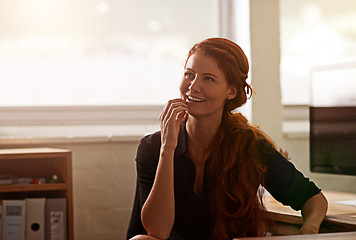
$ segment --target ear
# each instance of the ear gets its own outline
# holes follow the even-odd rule
[[[232,86],[231,85],[228,89],[228,94],[227,99],[229,100],[234,99],[237,95],[237,91],[236,87]]]

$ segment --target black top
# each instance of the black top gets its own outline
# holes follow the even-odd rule
[[[179,135],[177,147],[175,151],[174,162],[174,181],[175,203],[175,220],[171,235],[171,239],[185,240],[190,239],[209,239],[208,234],[209,234],[207,185],[204,178],[202,195],[198,197],[194,192],[195,170],[195,166],[188,156],[186,136],[186,129],[182,124]],[[285,205],[289,205],[296,210],[300,210],[308,199],[322,191],[316,185],[307,178],[300,172],[276,150],[268,144],[264,144],[270,151],[263,151],[262,158],[266,165],[267,169],[264,186],[273,197]],[[137,181],[135,201],[127,236],[128,239],[139,234],[147,234],[142,225],[140,215],[142,207],[150,192],[153,184],[159,159],[161,142],[161,136],[160,131],[142,138],[138,148],[136,160],[137,174]]]

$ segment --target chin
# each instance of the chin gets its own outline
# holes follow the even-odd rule
[[[205,112],[197,110],[197,111],[192,110],[188,110],[188,111],[187,113],[193,117],[197,118],[200,117],[206,117],[210,115],[210,113]]]
[[[197,118],[204,117],[205,119],[211,117],[216,118],[218,114],[221,118],[223,112],[218,110],[216,111],[203,111],[203,109],[188,109],[187,113],[193,117]]]
[[[187,113],[192,116],[194,117],[198,117],[203,115],[201,112],[188,109]]]

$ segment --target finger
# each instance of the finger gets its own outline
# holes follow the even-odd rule
[[[188,105],[183,101],[176,101],[172,100],[166,107],[166,108],[162,113],[160,117],[160,121],[164,122],[168,121],[166,120],[171,117],[173,111],[177,110],[179,108],[178,112],[179,111],[184,111],[188,109]]]
[[[183,105],[179,106],[176,106],[172,105],[172,107],[168,113],[166,119],[165,119],[167,123],[171,121],[173,121],[175,124],[175,126],[177,122],[180,123],[184,116],[186,112],[187,110],[188,112],[188,107]]]
[[[166,116],[172,116],[173,113],[176,117],[180,112],[184,111],[184,112],[188,110],[188,105],[184,102],[176,102],[171,104],[170,108],[169,108]]]
[[[179,117],[179,113],[182,113],[184,117],[184,113],[187,111],[187,107],[183,106],[179,106],[177,107],[173,107],[169,110],[167,114],[161,122],[160,124],[161,126],[161,130],[172,128],[172,127],[175,128],[180,125],[180,122],[182,117]]]
[[[188,117],[188,113],[186,110],[183,116],[181,120],[180,118],[181,123],[184,124],[187,122]]]
[[[182,103],[186,102],[180,98],[178,99],[173,99],[168,101],[168,102],[161,113],[159,117],[160,121],[161,120],[165,117],[163,116],[166,116],[172,104],[179,102],[184,102]]]
[[[183,112],[179,112],[177,116],[177,121],[182,122],[180,123],[185,123],[187,115],[187,111],[181,111]]]

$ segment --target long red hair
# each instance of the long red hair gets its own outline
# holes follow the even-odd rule
[[[238,113],[232,113],[232,110],[243,105],[252,94],[252,88],[246,81],[249,68],[248,60],[243,51],[238,45],[228,39],[220,38],[209,38],[197,44],[189,51],[188,58],[195,53],[207,55],[212,57],[216,60],[219,67],[223,72],[229,84],[235,86],[237,90],[237,97],[231,100],[226,101],[224,108],[221,127],[216,140],[213,146],[213,153],[206,165],[207,169],[207,177],[210,191],[209,194],[209,205],[211,228],[211,239],[217,240],[230,239],[237,237],[260,236],[265,235],[267,228],[267,216],[263,204],[259,186],[263,183],[265,170],[265,167],[260,158],[257,147],[257,142],[261,139],[267,139],[267,137],[257,128],[250,125],[245,117]]]

